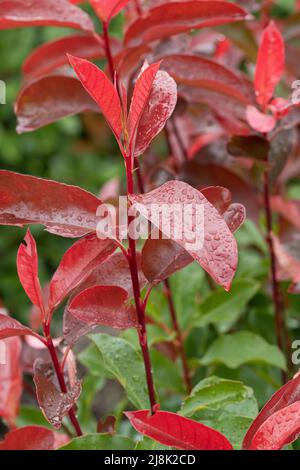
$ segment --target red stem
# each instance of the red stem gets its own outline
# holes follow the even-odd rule
[[[142,301],[139,282],[137,262],[136,251],[136,241],[130,237],[129,229],[128,231],[129,248],[128,251],[128,258],[131,275],[134,297],[135,303],[139,324],[139,328],[138,332],[140,345],[143,357],[147,383],[150,405],[152,413],[155,413],[157,405],[155,394],[152,370],[147,338],[145,308]],[[125,158],[127,181],[127,196],[134,194],[133,169],[133,160],[131,155],[127,155]],[[135,217],[128,213],[128,230]]]
[[[110,73],[112,81],[114,82],[115,78],[115,71],[114,64],[111,51],[109,36],[108,29],[108,24],[107,22],[103,22],[103,36],[105,48],[106,55],[108,63]]]
[[[264,205],[266,218],[267,230],[266,239],[268,247],[271,267],[272,294],[275,313],[275,327],[278,347],[283,353],[285,349],[284,345],[287,344],[287,332],[280,289],[277,277],[276,266],[276,260],[273,240],[272,235],[272,214],[270,200],[269,169],[267,168],[264,173]],[[287,378],[286,373],[282,371],[282,379],[285,384]],[[289,351],[285,351],[287,357]],[[287,359],[287,365],[289,362]]]
[[[134,0],[136,11],[139,17],[140,16],[143,14],[142,8],[140,4],[139,0]]]
[[[168,279],[164,280],[165,292],[167,298],[171,319],[174,332],[175,331],[178,344],[178,351],[180,355],[182,363],[183,369],[183,373],[186,386],[187,392],[190,393],[192,389],[192,385],[185,351],[183,338],[181,330],[178,321],[171,288]],[[145,189],[142,175],[138,159],[135,159],[135,171],[137,176],[137,180],[140,193],[144,193]]]
[[[50,333],[50,329],[49,324],[44,326],[44,332],[46,340],[46,344],[50,354],[51,358],[62,393],[66,394],[68,391],[65,381],[63,372],[60,365],[55,347]],[[71,422],[76,432],[77,436],[82,436],[83,434],[75,413],[74,408],[72,408],[68,413]]]

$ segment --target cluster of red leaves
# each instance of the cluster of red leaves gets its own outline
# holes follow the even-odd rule
[[[132,267],[135,262],[139,287],[157,284],[194,260],[220,285],[229,291],[237,266],[237,246],[233,234],[245,220],[245,204],[251,217],[257,217],[255,189],[245,175],[258,159],[265,160],[265,151],[278,152],[278,136],[296,128],[300,118],[293,105],[281,98],[274,98],[275,89],[284,73],[285,45],[278,26],[271,22],[263,31],[260,24],[253,33],[244,26],[249,35],[262,33],[255,74],[253,83],[235,68],[240,58],[234,46],[213,30],[190,35],[190,31],[251,20],[251,14],[232,2],[205,0],[166,1],[142,2],[142,14],[127,0],[89,0],[103,26],[103,36],[98,34],[90,17],[72,1],[17,0],[0,3],[0,29],[46,25],[65,26],[80,30],[80,34],[67,36],[41,46],[26,59],[23,68],[24,81],[15,106],[19,132],[32,131],[66,116],[87,111],[102,112],[118,143],[127,168],[129,203],[163,233],[164,229],[159,218],[148,209],[151,204],[193,203],[203,205],[205,225],[204,246],[197,250],[191,249],[187,239],[147,240],[141,253],[128,263],[122,252],[115,252],[119,246],[124,250],[121,238],[101,240],[97,237],[98,209],[104,202],[81,188],[0,170],[0,224],[20,226],[40,223],[50,233],[69,238],[81,238],[66,252],[49,285],[42,288],[38,276],[38,256],[35,242],[29,230],[18,251],[17,265],[20,282],[38,313],[38,326],[43,328],[43,336],[5,314],[0,314],[0,336],[7,344],[8,365],[1,369],[0,413],[10,424],[14,424],[20,399],[22,375],[19,364],[21,344],[19,336],[32,337],[41,343],[33,365],[34,380],[39,404],[47,420],[56,428],[61,427],[63,417],[68,414],[76,429],[75,404],[82,390],[71,349],[79,338],[99,325],[120,329],[141,327],[141,312],[131,304],[138,295]],[[146,410],[125,413],[137,431],[165,445],[181,449],[229,450],[233,447],[222,433],[177,414],[156,409],[153,415]],[[280,449],[294,440],[300,432],[299,409],[299,377],[295,377],[274,395],[255,420],[244,438],[244,449]],[[133,193],[132,174],[137,158],[146,152],[152,141],[165,127],[172,155],[165,166],[156,163],[146,179],[147,193],[138,195]],[[0,449],[54,449],[66,442],[67,436],[35,426],[10,431],[0,445]],[[55,310],[68,298],[64,316],[63,338],[68,346],[59,365],[58,355],[61,351],[60,339],[53,342],[50,333],[51,320]],[[228,146],[227,160],[222,165],[217,151],[203,162],[198,162],[197,155],[224,136],[234,136]],[[107,37],[109,22],[126,7],[126,28],[123,42]],[[296,286],[299,282],[299,264],[284,261],[288,255],[277,239],[278,257]],[[292,212],[298,210],[278,196],[273,198],[274,210],[294,224]],[[105,58],[108,62],[111,78],[89,60]],[[213,44],[215,50],[206,56],[200,53]],[[244,158],[240,168],[231,155]],[[237,203],[231,201],[231,194],[223,185],[229,186]],[[233,65],[230,69],[224,65],[227,60]]]

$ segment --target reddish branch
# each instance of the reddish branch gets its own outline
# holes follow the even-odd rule
[[[44,333],[46,341],[45,344],[47,346],[56,374],[60,388],[62,393],[67,394],[68,392],[67,387],[65,381],[64,374],[58,359],[57,353],[51,336],[49,323],[44,325]],[[77,436],[83,435],[80,425],[78,421],[73,407],[68,413],[71,422],[76,432]]]

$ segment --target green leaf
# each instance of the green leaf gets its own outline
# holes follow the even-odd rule
[[[133,450],[135,446],[135,442],[126,437],[118,435],[104,434],[87,434],[81,437],[75,438],[71,441],[65,446],[62,447],[58,450]]]
[[[162,445],[155,441],[150,438],[144,436],[142,440],[141,440],[136,443],[135,450],[170,450],[173,448],[171,447]]]
[[[282,369],[286,369],[285,359],[282,353],[277,346],[269,344],[261,337],[251,332],[243,331],[226,335],[215,340],[201,360],[201,365],[220,364],[224,364],[228,367],[233,369],[237,368],[246,363],[265,363]]]
[[[228,438],[235,448],[240,448],[243,440],[243,436],[258,412],[258,406],[252,389],[244,385],[242,382],[224,379],[213,376],[200,382],[193,389],[190,396],[184,401],[180,414],[193,419],[209,426],[223,433]]]
[[[202,327],[210,324],[214,324],[219,332],[222,333],[227,332],[235,323],[243,312],[246,307],[248,302],[253,298],[259,288],[259,284],[249,280],[238,280],[233,283],[230,293],[221,288],[216,289],[214,292],[210,292],[199,306],[199,317],[195,320],[196,325]]]
[[[78,354],[78,358],[81,363],[89,370],[92,375],[97,376],[106,376],[106,369],[104,365],[102,356],[99,350],[95,344],[91,342],[84,350]]]
[[[22,427],[30,425],[38,425],[51,428],[51,426],[45,418],[41,410],[32,406],[22,406],[19,415],[17,419],[17,425],[18,427]]]
[[[107,372],[113,375],[120,383],[124,387],[127,397],[133,405],[139,409],[147,408],[149,404],[144,367],[141,356],[130,343],[121,338],[114,337],[104,334],[97,334],[89,336],[97,347],[101,354],[104,366]]]

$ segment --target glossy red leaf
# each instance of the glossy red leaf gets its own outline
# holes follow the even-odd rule
[[[199,190],[203,195],[218,211],[222,215],[229,207],[231,203],[232,199],[231,192],[226,188],[219,186],[211,186]]]
[[[44,225],[49,232],[58,235],[70,238],[80,237],[96,230],[97,221],[96,212],[101,202],[96,196],[78,187],[64,184],[53,181],[20,174],[4,170],[0,170],[0,225],[24,226],[26,224],[39,224]]]
[[[23,325],[15,319],[7,315],[1,314],[0,312],[0,340],[2,340],[6,338],[16,336],[33,335],[38,337],[38,335],[32,331],[28,326]]]
[[[117,91],[114,86],[103,72],[95,65],[87,60],[68,55],[70,62],[83,86],[93,99],[98,105],[106,119],[118,141],[120,139],[122,131],[122,112],[120,100]]]
[[[178,84],[189,85],[195,87],[216,91],[237,99],[245,104],[253,102],[253,94],[251,84],[242,76],[221,64],[213,60],[193,55],[174,54],[163,57],[162,68],[168,72],[175,80]]]
[[[117,286],[93,286],[83,291],[72,299],[68,307],[69,313],[79,320],[92,325],[103,325],[118,329],[123,329],[137,327],[138,323],[135,310],[130,308],[130,305],[126,306],[125,304],[128,299],[128,293],[123,289]]]
[[[286,407],[281,409],[273,414],[263,423],[254,436],[249,450],[279,450],[295,441],[300,434],[300,401],[296,401],[296,402]]]
[[[223,434],[209,427],[195,421],[173,413],[164,411],[157,411],[153,416],[148,409],[138,411],[124,413],[130,421],[132,425],[138,432],[151,438],[164,445],[186,450],[232,450],[232,446]]]
[[[68,27],[90,31],[94,30],[93,24],[89,16],[83,11],[66,0],[41,0],[15,0],[9,1],[2,1],[0,5],[0,29],[8,29],[17,27],[42,26],[57,26]]]
[[[134,150],[135,157],[142,155],[149,146],[151,142],[165,126],[166,122],[172,114],[175,108],[177,101],[177,85],[167,72],[163,71],[158,71],[152,85],[152,88],[145,107],[139,121]]]
[[[16,337],[11,337],[1,341],[1,351],[4,350],[4,364],[0,361],[0,416],[4,418],[10,425],[14,425],[19,412],[19,408],[22,391],[22,377],[23,375],[21,363],[21,346],[22,344],[20,338]]]
[[[115,16],[128,4],[129,0],[89,0],[94,9],[96,13],[103,22],[110,22],[111,19]]]
[[[240,204],[236,203],[230,205],[230,206],[227,210],[223,215],[225,221],[228,227],[232,233],[236,232],[244,222],[246,218],[246,210],[244,206]]]
[[[18,250],[17,259],[17,267],[19,279],[28,297],[33,304],[38,307],[43,314],[44,311],[43,297],[38,275],[38,257],[36,243],[29,229],[28,228],[25,237]]]
[[[64,255],[52,279],[50,284],[49,307],[51,312],[55,308],[65,299],[68,294],[87,278],[93,270],[113,253],[118,246],[112,239],[101,240],[94,234],[90,234],[85,237],[77,241]]]
[[[37,359],[34,365],[34,381],[36,388],[37,397],[39,405],[45,417],[50,424],[58,430],[61,426],[63,417],[67,414],[74,405],[79,397],[81,392],[81,383],[77,380],[71,389],[66,393],[61,393],[58,383],[52,364],[46,363],[41,359]]]
[[[265,114],[259,111],[255,106],[249,105],[246,110],[246,114],[249,125],[255,130],[261,133],[266,133],[271,132],[274,128],[276,124],[276,121],[273,115]]]
[[[154,80],[160,66],[160,63],[155,63],[149,66],[145,63],[135,85],[132,99],[128,119],[128,127],[129,137],[132,142],[135,138],[137,128],[144,110],[148,103],[149,98]]]
[[[11,450],[54,450],[66,444],[71,439],[66,435],[57,433],[47,428],[39,426],[26,426],[21,428],[13,430],[6,435],[3,441],[0,442],[0,450],[10,451]]]
[[[280,80],[283,72],[285,60],[285,52],[284,41],[279,30],[273,20],[264,31],[262,37],[258,55],[257,64],[255,73],[254,84],[257,97],[257,101],[261,106],[264,111],[267,105],[273,96],[274,91]]]
[[[77,79],[70,76],[65,76],[61,74],[57,74],[38,78],[24,85],[17,98],[15,105],[15,111],[18,120],[17,133],[29,132],[50,124],[67,116],[89,111],[92,112],[100,112],[94,101],[86,93]]]
[[[161,39],[173,35],[209,26],[213,26],[240,21],[247,18],[247,12],[238,6],[232,3],[224,1],[203,1],[169,2],[149,10],[146,15],[138,19],[130,25],[125,35],[125,45],[149,42],[157,39]]]
[[[224,220],[217,211],[200,192],[185,183],[177,181],[170,181],[159,188],[144,195],[137,196],[133,195],[130,198],[134,206],[145,218],[149,220],[167,236],[184,248],[212,277],[215,281],[227,290],[230,289],[231,283],[237,267],[237,249],[236,242]],[[186,204],[190,210],[197,212],[203,210],[203,218],[199,225],[192,216],[188,224],[181,225],[180,220],[174,213],[169,222],[170,230],[166,230],[162,221],[161,213],[163,208],[172,204],[180,205],[182,209]],[[154,211],[153,208],[154,204],[158,205]],[[191,240],[196,248],[191,247]]]
[[[28,56],[23,64],[22,69],[24,75],[31,78],[47,74],[60,67],[68,63],[67,53],[85,58],[85,59],[104,58],[105,56],[104,44],[102,39],[99,35],[97,40],[95,36],[79,34],[62,37],[53,41],[43,44],[37,48]]]
[[[278,390],[265,405],[251,425],[246,434],[243,441],[243,449],[250,449],[252,445],[253,440],[255,436],[263,425],[273,415],[280,411],[285,409],[291,405],[295,403],[299,403],[300,397],[300,376],[298,373],[293,379],[289,381]]]

